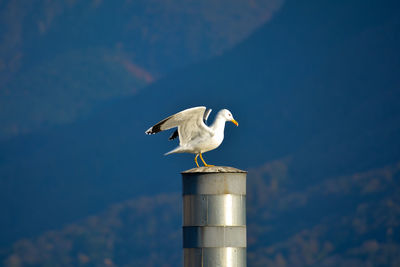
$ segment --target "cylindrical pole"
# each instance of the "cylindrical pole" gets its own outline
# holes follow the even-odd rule
[[[184,267],[246,267],[246,176],[247,172],[229,167],[216,167],[206,167],[196,168],[182,172],[183,196],[183,233]]]

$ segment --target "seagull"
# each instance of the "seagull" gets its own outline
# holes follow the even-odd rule
[[[177,127],[177,129],[169,138],[170,141],[178,137],[180,141],[179,146],[164,154],[167,155],[177,153],[192,153],[196,155],[194,159],[198,168],[199,166],[197,159],[199,155],[205,167],[215,166],[206,163],[202,157],[202,153],[215,149],[221,144],[224,138],[225,121],[232,121],[237,127],[239,124],[233,117],[231,112],[227,109],[223,109],[218,112],[212,125],[208,126],[205,124],[212,110],[202,106],[187,109],[166,118],[148,129],[145,133],[149,135],[173,128]]]

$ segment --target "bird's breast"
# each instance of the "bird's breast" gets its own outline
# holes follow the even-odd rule
[[[221,144],[224,138],[223,133],[222,135],[218,134],[215,134],[215,135],[208,139],[209,140],[204,140],[200,146],[202,147],[200,149],[202,153],[205,152],[215,149]]]

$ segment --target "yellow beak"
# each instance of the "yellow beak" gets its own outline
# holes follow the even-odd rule
[[[231,122],[232,122],[237,126],[239,126],[238,122],[236,120],[232,119]]]

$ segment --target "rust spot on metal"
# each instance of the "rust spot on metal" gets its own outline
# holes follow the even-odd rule
[[[229,183],[227,181],[226,176],[224,176],[224,188],[223,193],[226,194],[230,194],[231,192],[231,190],[229,188]]]

